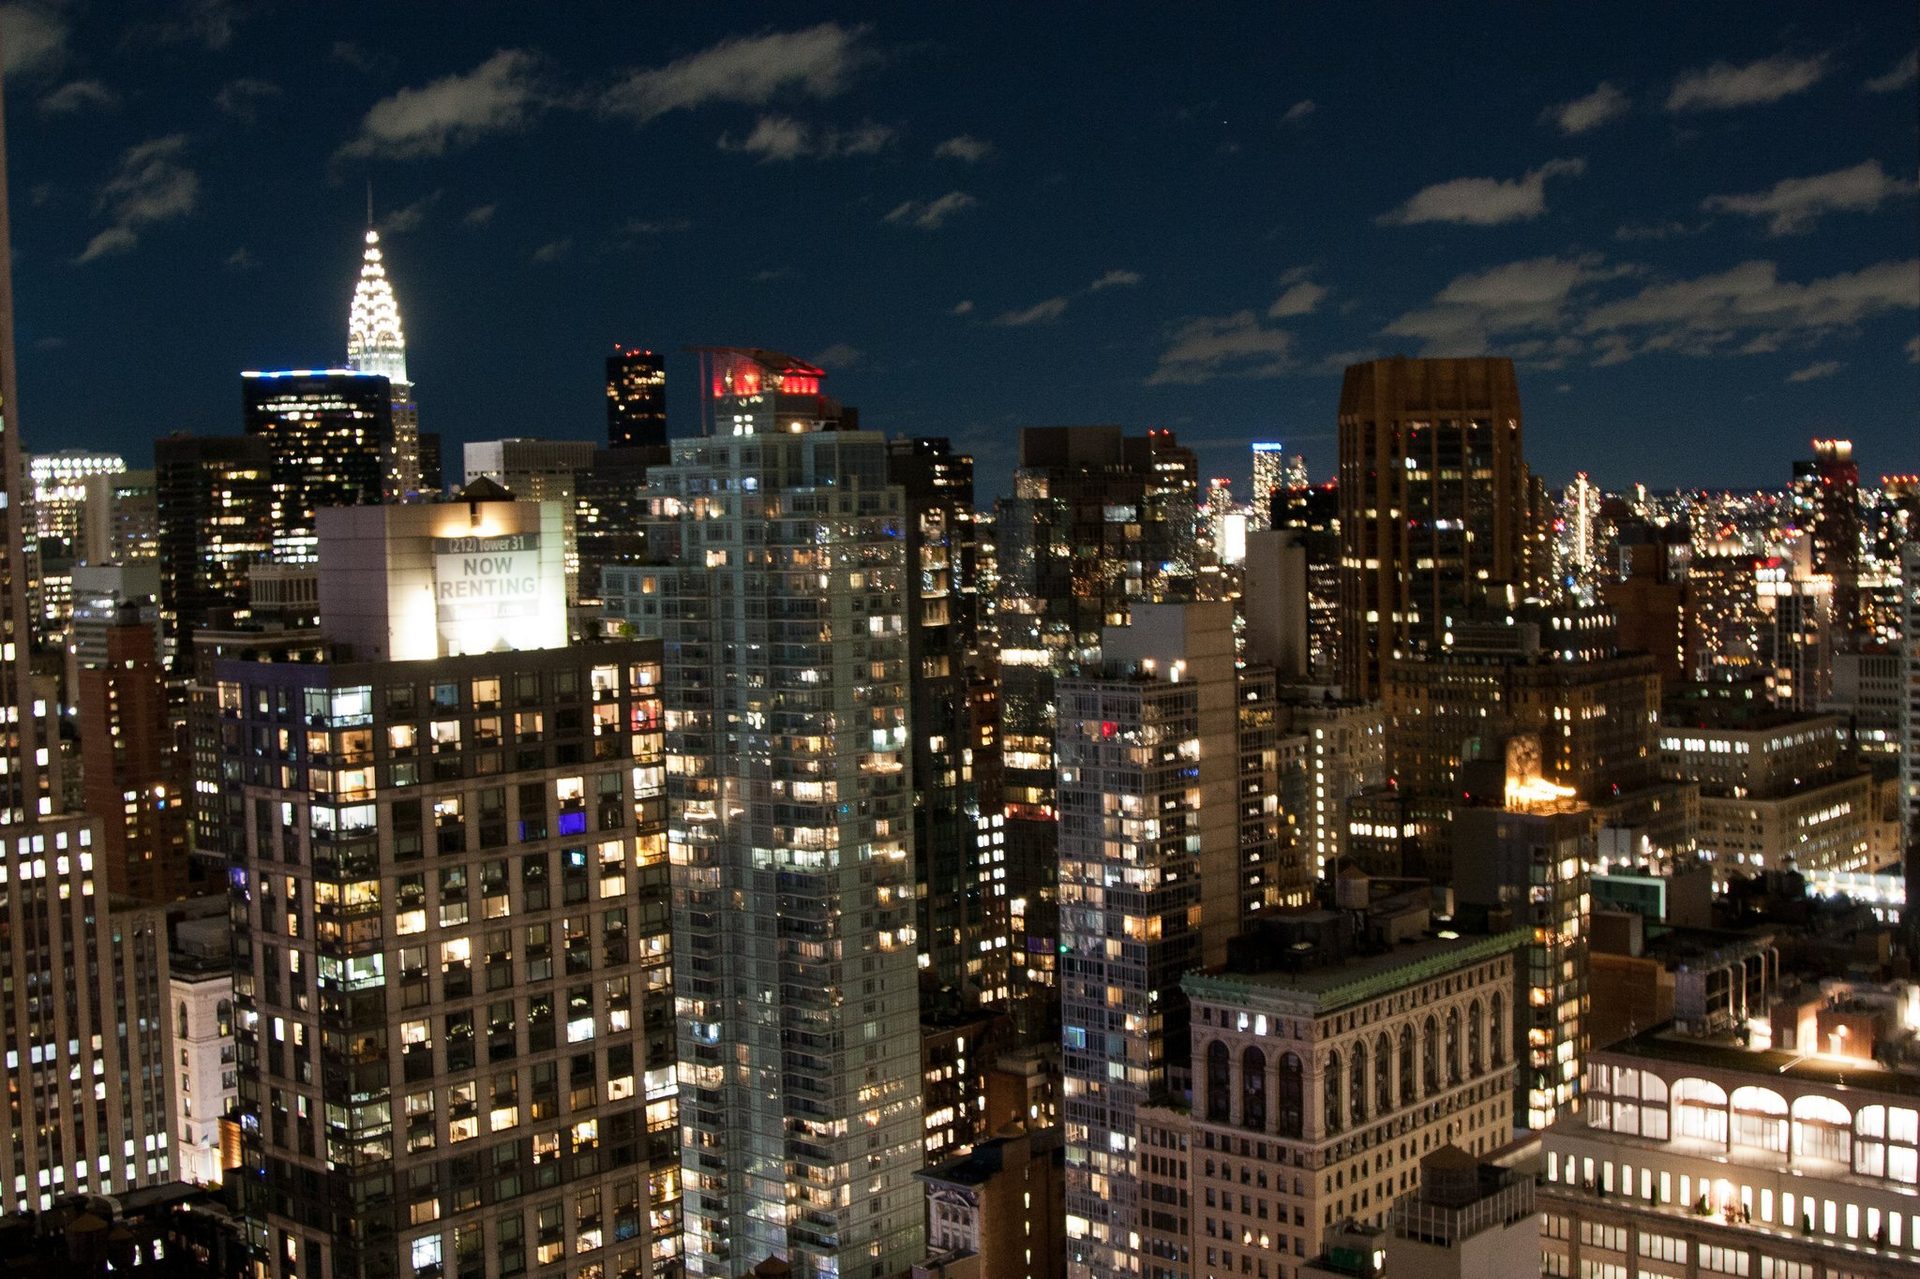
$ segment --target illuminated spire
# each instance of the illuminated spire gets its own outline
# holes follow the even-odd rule
[[[408,381],[405,359],[405,342],[396,300],[385,269],[377,230],[366,230],[363,263],[350,310],[348,352],[348,366],[361,371],[384,375],[394,384],[397,398]]]

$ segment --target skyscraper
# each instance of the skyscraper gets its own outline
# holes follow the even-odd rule
[[[1851,440],[1817,439],[1813,442],[1814,458],[1794,462],[1791,490],[1796,521],[1811,537],[1811,571],[1832,579],[1832,625],[1836,641],[1843,647],[1853,648],[1860,620],[1858,591],[1861,566],[1861,528],[1859,474]]]
[[[282,564],[312,563],[315,557],[315,511],[327,507],[379,504],[387,498],[393,447],[393,403],[387,375],[346,370],[242,373],[245,434],[267,440],[272,451],[273,559]]]
[[[820,391],[821,371],[775,352],[720,347],[702,352],[703,436],[673,440],[671,462],[648,473],[648,547],[659,563],[670,827],[687,1274],[739,1278],[771,1254],[785,1258],[797,1279],[878,1279],[904,1271],[922,1246],[921,1123],[903,495],[887,481],[887,444],[879,433],[845,429],[848,414]]]
[[[157,910],[128,908],[112,902],[93,861],[100,843],[98,822],[85,814],[59,815],[59,787],[49,787],[46,747],[53,743],[51,692],[36,688],[31,670],[24,518],[26,510],[14,343],[4,121],[0,119],[0,522],[0,820],[0,960],[7,996],[0,1010],[0,1080],[4,1081],[6,1136],[0,1139],[0,1206],[16,1211],[48,1209],[56,1196],[79,1192],[116,1194],[170,1179],[172,1097],[165,1042],[167,967],[164,920]]]
[[[391,397],[391,432],[382,461],[382,492],[385,502],[405,502],[422,489],[418,418],[413,385],[407,371],[405,341],[395,295],[387,275],[378,232],[370,227],[365,234],[364,260],[349,312],[347,365],[350,369],[387,378]]]
[[[261,436],[198,437],[175,434],[155,441],[155,472],[162,620],[168,643],[167,661],[176,669],[187,669],[193,636],[198,630],[230,626],[248,609],[248,570],[271,559],[275,508],[273,441]]]
[[[1529,476],[1523,461],[1520,401],[1512,361],[1503,358],[1415,359],[1395,357],[1347,367],[1340,402],[1341,676],[1350,696],[1377,697],[1384,663],[1434,648],[1444,618],[1486,601],[1504,602],[1510,593],[1526,593],[1532,524]]]
[[[1276,442],[1254,442],[1252,446],[1252,485],[1250,530],[1259,531],[1270,527],[1274,496],[1287,486],[1284,445]]]
[[[606,359],[607,435],[609,448],[663,448],[667,442],[665,400],[666,375],[663,357],[653,351],[616,345],[615,353]]]

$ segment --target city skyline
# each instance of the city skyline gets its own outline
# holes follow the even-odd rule
[[[595,439],[602,415],[599,364],[618,341],[668,352],[671,429],[693,434],[690,343],[764,337],[829,369],[836,390],[888,434],[947,435],[978,459],[983,495],[1004,491],[1019,426],[1066,421],[1174,428],[1210,474],[1245,475],[1252,439],[1281,439],[1329,475],[1339,368],[1368,354],[1492,353],[1517,359],[1537,471],[1554,483],[1587,469],[1605,486],[1770,485],[1814,435],[1853,438],[1868,475],[1920,469],[1899,408],[1920,386],[1912,319],[1920,294],[1913,244],[1912,14],[1890,9],[1724,23],[1714,7],[1663,15],[1663,39],[1627,53],[1563,14],[1466,31],[1440,15],[1394,10],[1359,78],[1308,55],[1349,35],[1345,19],[1307,12],[1198,24],[1147,11],[1094,33],[1014,10],[964,32],[912,17],[650,15],[644,41],[605,40],[609,10],[574,9],[539,24],[477,20],[456,31],[405,13],[382,19],[378,49],[346,9],[257,21],[204,5],[128,33],[99,13],[17,4],[7,8],[15,142],[25,428],[29,445],[71,440],[130,453],[167,430],[234,431],[232,375],[241,368],[336,365],[370,178],[430,422],[450,443],[515,435]],[[1491,94],[1439,72],[1461,57],[1526,73]],[[1150,93],[1121,72],[1148,46],[1164,51]],[[210,282],[221,303],[181,325],[171,310]],[[1673,451],[1671,438],[1704,429],[1741,447]],[[989,73],[1022,85],[1006,102],[974,90]],[[1437,137],[1414,126],[1434,109],[1455,125]]]

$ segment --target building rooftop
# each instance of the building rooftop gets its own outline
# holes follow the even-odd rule
[[[1307,955],[1277,951],[1269,952],[1270,963],[1256,970],[1248,966],[1229,971],[1218,970],[1189,975],[1182,984],[1192,998],[1230,1001],[1261,997],[1287,999],[1308,1003],[1321,1013],[1356,1004],[1412,983],[1516,950],[1527,944],[1532,934],[1524,928],[1488,934],[1459,936],[1437,934],[1369,954],[1355,954],[1335,963],[1313,968],[1301,966]]]
[[[1888,1068],[1874,1061],[1775,1049],[1756,1050],[1745,1047],[1732,1039],[1696,1037],[1680,1034],[1668,1022],[1595,1052],[1646,1058],[1813,1084],[1920,1097],[1920,1072]]]

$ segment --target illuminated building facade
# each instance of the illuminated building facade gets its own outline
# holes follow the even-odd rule
[[[666,375],[663,357],[652,351],[615,345],[615,353],[606,359],[607,434],[608,446],[615,449],[634,448],[664,449],[667,441],[665,401]]]
[[[267,441],[271,454],[273,560],[302,565],[316,560],[315,513],[321,508],[380,504],[384,499],[393,446],[391,384],[384,374],[343,370],[242,373],[245,434]]]
[[[651,640],[514,648],[514,600],[467,589],[431,593],[458,608],[438,621],[465,632],[422,654],[378,634],[382,624],[420,628],[400,610],[340,616],[329,573],[376,574],[427,557],[441,587],[517,576],[512,551],[431,546],[436,531],[397,528],[391,555],[368,559],[363,517],[440,514],[475,527],[461,542],[503,536],[488,527],[524,504],[494,502],[328,511],[321,522],[322,630],[337,649],[318,661],[219,661],[214,671],[227,821],[243,840],[230,883],[234,925],[244,1208],[264,1275],[356,1279],[425,1274],[597,1276],[675,1274],[680,1243],[660,644]],[[540,571],[558,595],[557,559]]]
[[[1276,496],[1286,487],[1286,456],[1283,444],[1275,442],[1256,442],[1251,445],[1252,461],[1252,490],[1249,531],[1261,531],[1271,527],[1271,516]]]
[[[95,847],[95,864],[110,892],[148,902],[168,902],[188,892],[189,770],[176,745],[154,626],[137,605],[127,603],[102,631],[102,661],[79,669],[76,688],[83,794],[87,809],[101,820],[101,835]]]
[[[124,457],[87,450],[63,450],[55,453],[37,454],[29,458],[28,473],[32,496],[33,540],[38,562],[38,596],[36,616],[54,637],[62,634],[72,613],[72,572],[76,563],[88,558],[85,535],[91,479],[126,473]]]
[[[1272,514],[1273,528],[1294,533],[1305,557],[1309,657],[1308,676],[1317,684],[1338,684],[1342,620],[1341,606],[1341,555],[1339,497],[1337,487],[1331,483],[1315,487],[1290,485],[1276,497]]]
[[[1592,814],[1569,787],[1553,783],[1542,772],[1539,738],[1523,734],[1504,741],[1504,752],[1467,771],[1468,802],[1454,814],[1454,885],[1462,906],[1506,913],[1528,932],[1520,958],[1524,1006],[1516,1004],[1513,1044],[1520,1067],[1514,1095],[1514,1121],[1536,1132],[1580,1111],[1584,1069],[1590,1041],[1588,959],[1591,900],[1590,873],[1595,847]]]
[[[1333,873],[1347,849],[1346,803],[1351,797],[1382,784],[1386,777],[1386,720],[1380,704],[1307,697],[1287,702],[1285,712],[1288,732],[1305,739],[1304,767],[1307,790],[1299,820],[1313,879]]]
[[[387,378],[390,397],[390,433],[383,441],[381,500],[392,503],[411,500],[422,488],[418,417],[413,385],[407,371],[405,341],[396,299],[386,269],[378,232],[370,227],[366,232],[362,266],[349,311],[347,368]]]
[[[980,782],[993,774],[975,758],[993,748],[976,740],[974,691],[979,669],[980,610],[977,537],[973,515],[973,459],[954,452],[946,439],[894,439],[888,445],[889,481],[901,487],[906,501],[906,599],[913,733],[914,820],[924,1004],[952,1002],[962,1007],[1003,1006],[1010,997],[1010,945],[1003,823],[982,809]]]
[[[1060,1279],[1063,1275],[1061,1225],[1061,1147],[1058,1129],[1009,1132],[976,1144],[970,1151],[927,1168],[920,1176],[925,1184],[931,1258],[915,1268],[915,1277],[924,1274],[961,1279]]]
[[[821,371],[773,352],[728,348],[702,352],[705,435],[672,441],[672,461],[651,471],[645,496],[665,651],[666,734],[687,1274],[738,1278],[771,1255],[783,1256],[799,1279],[879,1279],[903,1272],[923,1250],[922,1125],[917,980],[904,497],[888,480],[887,443],[879,433],[846,429],[850,415],[820,391]]]
[[[1417,936],[1376,954],[1349,952],[1330,939],[1281,949],[1277,938],[1254,933],[1236,943],[1234,960],[1223,970],[1192,974],[1182,982],[1192,1006],[1193,1104],[1186,1138],[1192,1275],[1252,1274],[1264,1263],[1272,1279],[1295,1279],[1335,1225],[1346,1220],[1377,1223],[1421,1184],[1421,1158],[1450,1143],[1472,1152],[1491,1152],[1507,1143],[1513,1131],[1511,1023],[1517,953],[1527,934],[1515,930],[1473,937]],[[1137,1272],[1144,1276],[1185,1273],[1142,1257]]]
[[[58,745],[51,698],[36,688],[30,665],[31,630],[26,547],[30,511],[18,413],[4,126],[0,123],[0,542],[0,939],[0,988],[8,994],[0,1019],[0,1086],[6,1098],[6,1135],[0,1138],[0,1205],[9,1211],[45,1211],[57,1197],[78,1193],[117,1194],[172,1180],[171,1081],[165,1037],[167,961],[161,915],[112,900],[96,861],[100,827],[94,817],[59,813],[60,789],[49,784],[49,749]]]
[[[1817,439],[1813,442],[1814,458],[1794,462],[1791,487],[1795,522],[1811,536],[1811,572],[1827,577],[1831,582],[1833,627],[1841,647],[1849,647],[1858,637],[1860,622],[1859,588],[1862,566],[1862,528],[1859,475],[1851,441],[1838,439]]]
[[[1059,861],[1055,818],[1054,681],[1097,662],[1102,628],[1125,624],[1132,604],[1193,598],[1197,472],[1194,456],[1162,429],[1127,438],[1117,426],[1023,428],[1013,495],[998,502],[994,520],[997,582],[992,625],[1001,678],[1000,732],[1006,855],[1016,939],[1012,976],[1026,1031],[1046,1031],[1058,940],[1056,881]]]
[[[1541,1274],[1692,1274],[1774,1279],[1821,1276],[1893,1279],[1920,1271],[1920,1213],[1915,1212],[1920,1081],[1908,1065],[1891,1068],[1874,1059],[1873,1046],[1911,1031],[1911,996],[1852,991],[1842,986],[1829,999],[1788,1004],[1751,1024],[1754,1045],[1656,1028],[1592,1054],[1584,1119],[1557,1125],[1543,1137]]]
[[[1105,630],[1102,673],[1059,682],[1060,968],[1066,1146],[1069,1275],[1091,1277],[1127,1274],[1141,1203],[1136,1111],[1169,1096],[1188,1051],[1185,1001],[1176,983],[1182,972],[1226,959],[1228,941],[1280,895],[1271,883],[1274,832],[1260,820],[1249,826],[1250,847],[1241,847],[1242,723],[1233,654],[1232,605],[1223,603],[1134,606],[1130,624]],[[1272,777],[1252,778],[1262,797],[1273,795]]]
[[[1339,524],[1341,541],[1341,679],[1351,697],[1378,697],[1386,663],[1415,657],[1438,647],[1445,618],[1488,603],[1505,603],[1509,592],[1527,593],[1532,516],[1530,478],[1523,460],[1521,403],[1511,360],[1501,358],[1423,359],[1396,357],[1348,367],[1340,400]]]
[[[1920,556],[1920,539],[1907,542],[1902,550],[1903,580],[1910,585],[1903,595],[1901,649],[1903,676],[1899,713],[1901,744],[1901,775],[1904,829],[1910,847],[1916,842],[1915,833],[1920,827],[1920,588]]]
[[[464,445],[464,483],[484,477],[501,485],[519,499],[554,502],[560,513],[568,604],[576,604],[580,600],[583,582],[578,538],[580,477],[592,470],[596,453],[600,451],[591,441],[577,441],[515,438],[491,441],[469,442]],[[598,592],[597,579],[586,583],[589,594]]]
[[[245,617],[249,604],[249,569],[272,557],[275,506],[273,446],[261,436],[205,437],[171,435],[155,441],[155,478],[162,619],[169,646],[168,660],[176,669],[186,664],[195,632],[228,626]]]

